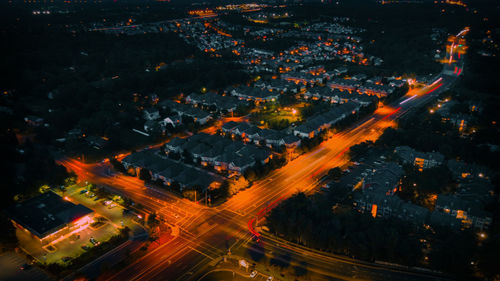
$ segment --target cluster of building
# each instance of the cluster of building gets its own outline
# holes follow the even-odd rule
[[[222,50],[230,48],[240,49],[244,45],[244,41],[240,39],[234,39],[231,34],[226,33],[218,24],[218,20],[206,20],[204,21],[183,21],[176,24],[177,29],[173,30],[187,43],[195,46],[202,51],[207,52],[219,52]]]
[[[364,94],[381,98],[385,97],[393,93],[397,88],[400,88],[406,83],[402,81],[400,82],[394,82],[390,84],[386,85],[379,83],[375,83],[367,80],[366,75],[362,74],[358,74],[360,75],[355,75],[349,79],[344,79],[340,78],[334,79],[328,83],[329,88],[340,90],[340,91],[357,92],[361,94]]]
[[[458,185],[456,192],[451,194],[439,194],[437,198],[434,211],[431,218],[435,223],[444,226],[448,226],[456,229],[465,228],[473,228],[482,230],[488,228],[492,222],[492,214],[485,210],[485,205],[493,199],[494,192],[494,188],[489,178],[491,171],[483,167],[454,160],[448,160],[446,164]]]
[[[122,160],[122,163],[126,170],[131,174],[140,175],[141,169],[145,169],[150,175],[152,180],[160,180],[165,184],[169,186],[175,183],[179,184],[180,191],[187,190],[194,188],[199,188],[202,190],[218,187],[223,180],[218,176],[205,170],[193,167],[185,164],[181,162],[170,159],[164,155],[161,155],[160,151],[156,150],[144,150],[142,151],[133,153],[129,155]]]
[[[253,14],[245,16],[244,16],[247,20],[256,23],[268,23],[270,19],[278,19],[287,18],[291,16],[292,15],[287,12],[283,12],[279,13],[275,12],[261,12]]]
[[[440,153],[436,152],[427,152],[427,153],[414,150],[414,149],[408,146],[397,146],[394,151],[401,159],[403,164],[409,164],[417,167],[421,171],[430,168],[438,166],[442,164],[444,160],[444,156]]]
[[[426,223],[429,215],[429,210],[423,207],[404,201],[394,194],[398,191],[400,180],[404,173],[402,168],[397,163],[391,162],[376,162],[369,165],[361,165],[357,168],[346,178],[342,180],[354,189],[359,189],[354,195],[354,207],[359,211],[363,213],[368,213],[375,217],[382,217],[389,218],[394,217],[405,220],[408,220],[417,224],[422,224]]]
[[[293,129],[293,135],[303,138],[313,138],[321,132],[328,129],[347,117],[357,113],[361,107],[361,105],[357,103],[351,102],[340,104],[332,109],[325,113],[319,114],[312,117],[302,124]]]
[[[421,225],[429,225],[435,227],[446,227],[454,229],[472,228],[482,230],[488,228],[492,221],[492,215],[484,209],[485,203],[493,198],[493,187],[486,176],[484,168],[454,160],[450,160],[446,163],[443,156],[437,153],[425,153],[416,151],[408,147],[396,147],[395,152],[403,164],[410,164],[422,170],[440,165],[447,165],[459,184],[457,192],[450,194],[437,194],[433,211],[426,208],[403,200],[395,195],[400,189],[401,178],[405,175],[400,165],[394,162],[385,162],[385,157],[381,156],[377,161],[371,161],[354,168],[350,173],[343,177],[338,184],[356,190],[354,194],[354,208],[363,213],[368,213],[375,217],[383,217],[387,218],[396,217]]]
[[[147,108],[142,111],[144,120],[145,118],[144,130],[149,133],[154,131],[165,132],[168,125],[172,126],[174,128],[184,124],[186,117],[192,118],[193,122],[197,123],[201,125],[205,124],[212,119],[212,115],[210,113],[199,108],[193,107],[189,105],[178,103],[171,100],[165,100],[157,104],[160,108],[156,107]],[[168,112],[168,114],[161,114],[160,107],[164,112]]]
[[[249,168],[254,166],[258,163],[263,164],[267,164],[272,157],[272,153],[268,148],[262,147],[258,147],[252,144],[246,144],[240,141],[236,141],[217,135],[211,135],[200,133],[184,139],[176,138],[165,144],[165,151],[167,154],[174,153],[185,158],[187,154],[196,163],[200,163],[201,166],[212,166],[216,171],[226,173],[230,175],[240,175]]]
[[[431,109],[431,113],[435,112],[439,114],[443,122],[448,122],[455,126],[460,132],[465,134],[471,126],[476,120],[474,115],[482,110],[483,106],[481,101],[470,101],[467,107],[467,111],[454,112],[453,107],[460,106],[458,101],[453,100],[445,99],[439,101],[435,109]]]
[[[233,96],[227,95],[223,96],[213,92],[209,92],[205,94],[199,94],[193,93],[186,97],[185,101],[189,104],[193,104],[194,106],[201,107],[209,109],[213,107],[217,111],[224,112],[234,112],[238,106],[247,106],[248,102],[245,101]]]
[[[262,129],[256,126],[249,124],[245,122],[241,123],[230,121],[222,126],[222,135],[238,136],[245,142],[251,142],[273,148],[284,146],[287,148],[292,149],[300,145],[301,141],[298,137],[280,132],[275,130],[269,129]]]
[[[254,87],[273,92],[281,92],[279,93],[287,92],[296,93],[300,92],[305,89],[305,85],[298,85],[295,83],[290,81],[277,79],[275,79],[268,81],[260,80],[254,84]]]
[[[347,91],[341,91],[337,89],[333,89],[326,87],[317,86],[307,89],[302,95],[305,99],[320,100],[331,103],[336,103],[340,104],[345,103],[351,101],[359,104],[363,106],[371,105],[371,103],[376,102],[377,98],[375,98],[366,94],[350,93]]]
[[[350,35],[360,33],[365,31],[365,30],[361,28],[353,27],[342,25],[336,22],[332,23],[324,22],[320,22],[311,25],[306,28],[306,31],[315,32],[325,32],[329,34],[346,34]]]
[[[267,102],[276,101],[280,95],[280,92],[276,91],[271,91],[256,87],[245,86],[243,85],[232,89],[230,92],[232,95],[237,97],[242,100],[253,101],[258,103],[261,102]]]

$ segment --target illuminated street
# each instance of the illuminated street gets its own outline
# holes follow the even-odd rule
[[[137,179],[117,174],[107,175],[106,164],[88,165],[72,160],[62,161],[64,165],[77,173],[79,179],[105,185],[164,217],[167,223],[181,225],[181,235],[162,245],[117,273],[103,278],[113,280],[162,280],[167,276],[173,280],[195,279],[210,262],[227,253],[228,247],[232,251],[250,246],[254,235],[249,230],[253,231],[256,218],[261,222],[262,210],[271,203],[285,198],[299,191],[310,192],[317,188],[321,177],[331,168],[344,165],[350,161],[345,153],[352,145],[368,140],[376,140],[388,126],[396,126],[394,120],[404,115],[407,111],[430,101],[433,97],[453,83],[456,77],[443,75],[428,86],[416,92],[412,91],[391,106],[387,106],[378,110],[374,115],[361,121],[326,141],[313,151],[293,160],[283,167],[271,173],[265,178],[254,183],[252,187],[239,193],[220,206],[210,208],[181,199],[157,189],[144,187],[143,182]],[[281,250],[289,252],[296,263],[303,261],[308,264],[308,269],[320,275],[349,280],[353,274],[356,278],[376,280],[416,280],[422,278],[433,279],[432,275],[397,270],[363,263],[336,256],[319,255],[304,248],[290,247],[283,248],[276,241],[264,238],[262,243],[266,252]]]
[[[0,5],[5,12],[2,32],[5,69],[0,98],[1,132],[4,179],[2,216],[0,279],[137,281],[288,280],[364,280],[377,281],[498,280],[500,273],[494,263],[500,250],[499,149],[497,78],[499,52],[498,7],[486,1],[459,0],[435,1],[354,0],[334,1],[312,0],[240,2],[173,0],[69,0],[56,2],[10,0]]]

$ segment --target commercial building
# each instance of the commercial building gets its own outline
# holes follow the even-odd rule
[[[23,231],[30,233],[32,237],[38,239],[43,245],[48,244],[60,237],[87,226],[93,219],[94,212],[90,209],[80,204],[76,205],[51,192],[47,193],[17,204],[7,209],[7,213],[15,227]]]

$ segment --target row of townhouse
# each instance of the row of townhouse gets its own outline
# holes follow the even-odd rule
[[[359,81],[348,79],[344,79],[339,78],[335,79],[329,83],[328,82],[328,87],[333,88],[331,89],[336,89],[344,91],[344,90],[351,91],[355,91],[359,86],[360,88],[361,84]]]
[[[343,91],[348,90],[346,91],[352,92],[356,91],[362,94],[371,95],[369,96],[385,97],[394,92],[396,87],[402,87],[405,82],[394,82],[393,85],[381,85],[370,82],[363,83],[362,80],[364,79],[356,79],[355,80],[353,76],[351,79],[334,79],[332,82],[328,83],[328,86],[333,89],[337,89]]]
[[[373,95],[379,97],[384,97],[394,92],[394,88],[388,85],[380,85],[373,83],[365,83],[357,89],[359,93],[363,93],[369,95]]]
[[[363,94],[351,93],[345,91],[341,91],[337,89],[332,89],[328,87],[313,87],[308,89],[307,89],[303,95],[304,98],[309,99],[318,100],[322,100],[326,102],[342,104],[351,101],[355,102],[363,106],[367,106],[371,104],[377,100],[372,96],[367,95]]]
[[[255,143],[260,143],[265,142],[265,145],[271,148],[276,147],[284,146],[287,148],[291,149],[295,148],[299,146],[301,142],[299,138],[293,135],[289,135],[275,130],[267,129],[261,129],[258,127],[245,122],[241,123],[232,121],[225,123],[222,127],[222,132],[224,135],[239,136],[246,142],[252,141]]]
[[[168,158],[160,156],[157,151],[149,150],[144,150],[139,152],[133,153],[123,159],[122,162],[123,165],[129,172],[132,168],[138,176],[140,169],[147,169],[151,176],[152,180],[160,180],[170,186],[173,182],[177,182],[180,186],[181,190],[188,189],[194,187],[198,187],[204,190],[218,186],[222,181],[222,179],[216,175],[203,170],[194,168]]]
[[[281,78],[284,80],[296,83],[297,84],[301,84],[305,85],[310,84],[322,83],[324,79],[330,79],[330,75],[323,75],[325,74],[318,75],[314,75],[310,73],[298,72],[289,72],[281,75]]]
[[[182,119],[180,115],[175,112],[166,116],[161,116],[159,109],[155,108],[148,108],[143,110],[143,118],[146,120],[144,124],[144,131],[149,133],[154,131],[158,131],[163,132],[165,131],[168,124],[175,128],[176,127],[182,124]]]
[[[293,133],[296,136],[303,138],[312,138],[321,132],[331,127],[340,121],[344,119],[352,114],[356,114],[359,110],[361,106],[360,104],[352,102],[347,102],[339,105],[327,112],[316,116],[311,118],[304,123],[294,128]]]
[[[237,98],[232,96],[223,96],[213,92],[209,92],[205,94],[199,94],[193,93],[186,97],[186,103],[192,104],[196,106],[201,106],[210,107],[212,106],[221,111],[234,112],[239,105],[244,106],[248,105],[248,102]]]
[[[183,116],[191,117],[195,122],[201,124],[201,125],[205,124],[212,118],[211,114],[198,108],[194,108],[190,106],[183,104],[177,103],[173,101],[169,100],[164,100],[158,104],[163,109],[171,112],[167,115],[162,116],[159,109],[154,107],[145,109],[143,111],[143,117],[145,120],[144,127],[144,131],[149,133],[154,131],[165,132],[167,125],[170,125],[175,128],[183,123]]]
[[[226,171],[232,174],[242,174],[247,169],[254,166],[259,162],[261,164],[267,164],[272,157],[272,154],[269,149],[263,148],[237,141],[233,141],[218,135],[210,135],[201,133],[184,139],[176,138],[165,144],[165,149],[166,153],[174,152],[182,155],[189,154],[195,161],[199,161],[202,166],[213,166],[218,172]]]
[[[212,119],[212,115],[208,112],[197,108],[193,108],[192,106],[180,103],[175,102],[171,100],[164,100],[157,105],[161,106],[164,110],[168,109],[172,112],[176,113],[180,116],[188,116],[192,118],[197,123],[202,125],[207,123],[208,121]]]
[[[280,95],[279,92],[271,91],[253,87],[244,86],[240,86],[229,91],[234,96],[238,97],[239,99],[252,101],[259,102],[265,102],[276,101]]]
[[[261,89],[266,90],[273,92],[285,92],[289,91],[293,93],[297,93],[306,88],[305,87],[304,85],[298,85],[294,83],[289,81],[283,80],[273,79],[275,80],[265,81],[260,81],[255,83],[254,86]]]

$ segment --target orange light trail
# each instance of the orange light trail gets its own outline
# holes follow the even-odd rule
[[[388,118],[396,113],[401,110],[401,107],[399,107],[392,112],[381,119],[382,120],[384,120]]]

